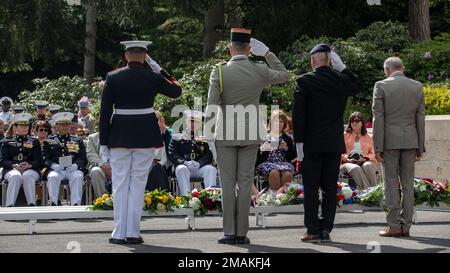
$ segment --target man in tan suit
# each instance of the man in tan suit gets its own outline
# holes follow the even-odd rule
[[[425,150],[425,109],[423,88],[421,83],[408,78],[404,74],[404,67],[400,58],[390,57],[384,64],[385,73],[388,78],[375,84],[373,98],[374,130],[374,143],[377,159],[383,163],[383,174],[385,186],[385,202],[388,210],[387,217],[388,228],[378,233],[381,237],[408,237],[412,222],[414,206],[414,184],[415,162],[421,159]]]
[[[99,133],[93,133],[88,138],[87,151],[88,167],[92,185],[94,192],[96,198],[100,197],[107,192],[106,187],[106,183],[111,180],[112,170],[109,162],[103,162],[102,157],[100,153],[100,148]]]
[[[223,189],[222,198],[224,237],[218,240],[219,244],[246,244],[251,243],[247,237],[249,222],[248,218],[251,200],[251,189],[254,178],[255,163],[259,147],[264,141],[262,136],[267,136],[267,131],[259,112],[259,105],[262,92],[268,85],[286,82],[290,78],[284,66],[274,54],[270,52],[268,47],[255,39],[251,39],[251,31],[246,29],[231,29],[231,43],[229,47],[232,58],[229,62],[220,64],[213,69],[211,76],[205,127],[205,133],[208,138],[213,138],[216,146],[220,181]],[[256,56],[263,56],[268,64],[250,61],[248,57],[251,51]],[[210,126],[211,130],[206,129]]]

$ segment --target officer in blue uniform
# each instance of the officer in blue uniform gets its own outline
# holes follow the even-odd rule
[[[190,192],[190,178],[203,178],[205,188],[211,187],[216,185],[217,175],[217,169],[212,165],[213,161],[213,155],[209,145],[206,139],[206,137],[199,135],[202,127],[202,120],[203,112],[187,110],[184,113],[186,124],[183,133],[173,135],[172,140],[169,146],[169,155],[170,159],[176,168],[175,173],[180,190],[180,195],[188,195]]]
[[[141,215],[144,204],[144,197],[146,184],[155,149],[164,145],[153,106],[155,98],[158,93],[174,98],[180,97],[182,91],[181,87],[176,80],[172,77],[147,55],[147,46],[152,42],[142,41],[128,41],[120,43],[126,47],[125,59],[129,62],[127,66],[109,73],[106,79],[101,101],[100,122],[100,140],[102,159],[105,163],[109,161],[112,168],[112,176],[114,203],[114,212],[115,228],[109,241],[114,244],[135,244],[144,243],[140,234],[140,227]],[[145,67],[143,62],[147,62],[151,69]]]
[[[70,129],[74,115],[71,113],[63,112],[55,115],[52,119],[56,126],[57,135],[50,136],[44,142],[44,150],[43,154],[46,166],[50,170],[47,176],[48,180],[48,189],[51,205],[54,206],[61,204],[58,199],[61,180],[68,179],[71,193],[70,200],[72,206],[80,205],[82,199],[84,175],[86,172],[86,166],[87,162],[85,145],[81,139],[76,136],[70,135]]]
[[[14,131],[14,135],[1,141],[1,150],[0,165],[3,169],[2,175],[8,183],[6,206],[11,207],[15,204],[21,185],[23,185],[25,196],[29,206],[35,206],[36,200],[35,187],[35,183],[39,178],[39,172],[42,162],[42,156],[39,141],[29,135],[29,126],[32,115],[27,113],[14,115],[11,119],[9,132]]]

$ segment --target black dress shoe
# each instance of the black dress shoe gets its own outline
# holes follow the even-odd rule
[[[131,238],[126,238],[126,243],[129,244],[140,244],[144,243],[144,241],[142,237],[137,238],[133,238],[129,237]]]
[[[118,244],[120,245],[127,244],[127,241],[123,239],[119,239],[111,238],[109,239],[109,243],[114,244]]]
[[[322,231],[321,242],[322,243],[332,243],[331,236],[330,238],[330,233],[327,231]]]
[[[225,236],[219,239],[218,238],[218,243],[220,244],[235,245],[236,243],[236,239],[234,235],[225,235]]]
[[[240,245],[249,244],[250,244],[250,241],[248,237],[246,236],[236,236],[236,244]]]
[[[28,207],[36,207],[36,205],[34,204],[29,204]]]

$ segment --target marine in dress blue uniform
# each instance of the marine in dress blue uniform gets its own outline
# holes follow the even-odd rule
[[[213,155],[205,136],[199,136],[198,134],[201,130],[202,119],[203,113],[196,111],[191,111],[189,110],[184,112],[186,127],[182,134],[175,134],[172,136],[172,140],[169,146],[169,155],[170,159],[176,168],[175,173],[180,190],[180,195],[188,195],[190,192],[190,178],[203,178],[205,188],[211,187],[216,185],[217,175],[217,169],[212,165],[213,161]]]
[[[104,162],[110,161],[112,169],[112,176],[114,203],[114,214],[115,226],[110,243],[121,244],[127,243],[131,244],[143,242],[140,232],[140,225],[141,215],[144,204],[144,198],[145,188],[151,164],[153,160],[154,149],[163,146],[163,142],[158,123],[153,107],[154,101],[157,94],[162,94],[175,99],[181,95],[182,90],[179,83],[146,54],[147,46],[152,42],[140,41],[121,42],[126,48],[126,58],[128,62],[127,66],[109,73],[106,79],[101,102],[100,125],[100,138],[101,152]],[[144,68],[144,60],[148,63],[151,69]]]
[[[63,112],[55,115],[52,119],[59,131],[58,126],[66,126],[69,128],[67,132],[58,131],[57,135],[50,136],[44,141],[43,156],[47,167],[49,171],[47,175],[48,183],[48,189],[51,205],[55,206],[61,203],[58,200],[61,181],[65,179],[69,179],[69,184],[71,195],[70,197],[71,205],[80,205],[82,197],[83,189],[84,175],[86,172],[87,157],[86,159],[86,149],[82,139],[76,136],[70,135],[70,128],[74,115],[71,113]],[[71,165],[67,166],[61,165],[60,158],[62,157],[71,157]]]
[[[16,134],[1,141],[1,154],[0,165],[3,169],[2,175],[8,183],[6,206],[10,207],[14,206],[21,186],[23,185],[25,196],[29,206],[35,206],[36,201],[35,198],[35,183],[39,178],[39,172],[42,162],[42,157],[40,145],[38,139],[31,137],[28,133],[20,134]],[[13,116],[10,121],[11,126],[15,127],[17,133],[17,126],[29,126],[31,117],[32,114],[24,113]],[[24,132],[27,130],[25,127]]]

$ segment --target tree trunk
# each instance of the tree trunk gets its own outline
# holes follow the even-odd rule
[[[94,1],[90,1],[87,7],[86,24],[85,50],[84,53],[84,78],[88,84],[92,84],[95,76],[95,68],[96,46],[96,36],[97,28],[96,21],[97,9],[96,5]]]
[[[227,24],[229,28],[239,28],[244,27],[243,25],[243,21],[242,10],[240,6],[241,4],[241,0],[228,0],[227,4],[227,8],[228,20]]]
[[[205,15],[204,28],[205,33],[204,34],[204,41],[203,56],[206,60],[206,58],[211,57],[217,43],[219,41],[223,38],[225,16],[224,13],[225,8],[224,5],[224,0],[216,0],[209,8]]]
[[[418,42],[422,42],[427,40],[431,40],[430,21],[430,5],[429,0],[409,0],[409,27],[410,35],[414,40]]]

